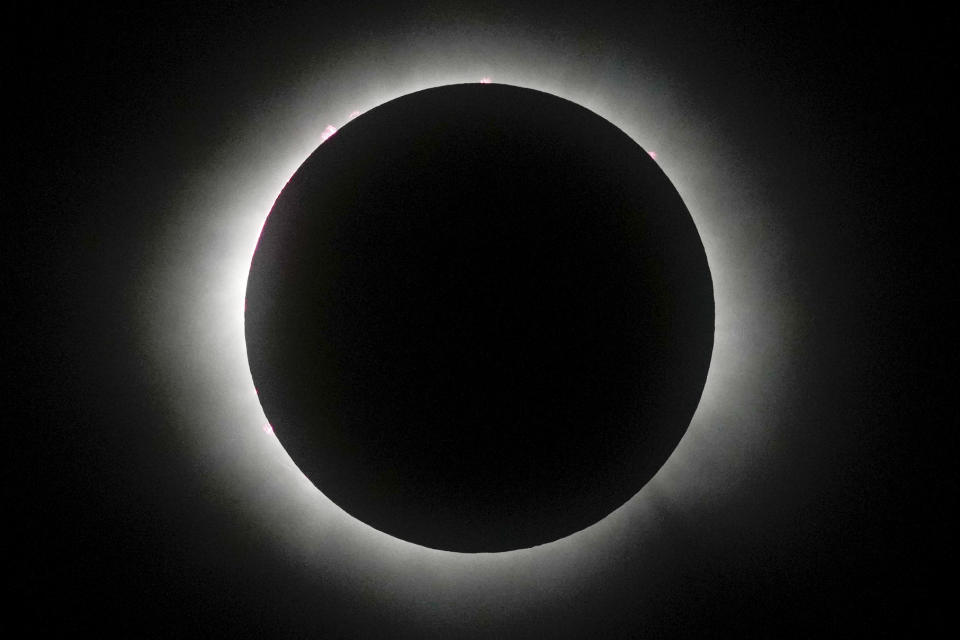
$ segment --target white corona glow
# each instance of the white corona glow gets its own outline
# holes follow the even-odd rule
[[[156,256],[153,274],[160,295],[145,301],[143,311],[153,360],[180,392],[177,418],[193,439],[184,445],[190,455],[198,456],[268,538],[306,568],[387,610],[425,616],[437,608],[455,610],[462,625],[494,608],[505,616],[523,616],[532,607],[550,607],[550,584],[563,583],[576,592],[588,591],[623,562],[655,564],[652,541],[664,536],[668,524],[729,500],[757,457],[777,436],[766,418],[777,411],[778,394],[769,377],[781,374],[791,329],[789,288],[776,261],[780,244],[773,213],[737,168],[746,161],[707,128],[705,114],[678,113],[666,88],[662,92],[654,74],[634,83],[585,81],[593,75],[552,45],[539,43],[544,55],[506,55],[497,65],[497,81],[544,91],[583,105],[618,126],[643,147],[660,149],[658,164],[678,190],[699,229],[712,275],[716,302],[716,328],[713,359],[700,402],[687,433],[666,464],[638,494],[599,523],[561,540],[529,549],[493,554],[465,554],[429,549],[391,537],[352,518],[331,502],[298,470],[266,423],[247,365],[243,323],[244,295],[251,258],[267,215],[285,184],[318,143],[345,113],[364,111],[397,97],[429,87],[488,78],[455,43],[438,43],[429,60],[409,53],[407,74],[381,73],[373,62],[359,60],[324,82],[323,101],[306,89],[270,114],[276,125],[262,130],[262,117],[224,155],[235,159],[201,177],[184,202]]]

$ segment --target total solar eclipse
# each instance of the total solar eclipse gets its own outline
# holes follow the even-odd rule
[[[671,182],[643,149],[614,125],[579,105],[539,91],[498,84],[464,84],[424,90],[392,100],[353,119],[314,151],[282,190],[264,226],[251,264],[246,293],[245,334],[250,369],[264,412],[291,458],[320,491],[352,516],[392,536],[427,547],[460,552],[495,552],[530,547],[562,538],[599,521],[639,491],[669,457],[686,430],[699,401],[709,367],[714,337],[714,295],[704,248],[690,214]]]

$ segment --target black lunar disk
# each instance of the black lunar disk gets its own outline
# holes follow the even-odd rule
[[[433,88],[396,99],[353,119],[305,160],[278,198],[257,245],[248,281],[245,326],[249,363],[264,411],[294,462],[325,495],[354,517],[390,535],[428,547],[465,552],[495,552],[528,547],[559,539],[599,521],[634,495],[661,467],[682,437],[699,402],[710,361],[715,327],[712,282],[700,237],[678,193],[654,161],[622,131],[587,109],[549,94],[506,85],[472,84]]]

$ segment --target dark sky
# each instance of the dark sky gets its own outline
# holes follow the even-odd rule
[[[951,508],[956,498],[954,463],[956,410],[946,407],[945,385],[954,379],[954,260],[946,257],[953,162],[953,20],[915,4],[817,9],[806,3],[644,3],[551,7],[421,2],[395,5],[197,3],[111,10],[16,5],[8,16],[13,38],[7,94],[16,114],[7,120],[13,173],[5,195],[14,234],[6,244],[12,293],[7,308],[8,493],[14,611],[35,631],[93,630],[107,636],[530,637],[785,637],[946,627],[944,578],[955,570]],[[310,119],[301,105],[366,103],[393,96],[391,78],[410,76],[429,86],[432,64],[448,72],[451,59],[485,60],[492,79],[550,69],[551,83],[587,91],[622,112],[635,84],[656,93],[649,129],[669,110],[670,134],[654,139],[676,158],[697,156],[696,140],[711,142],[710,161],[724,160],[722,189],[698,188],[696,198],[719,207],[731,189],[764,203],[761,212],[734,209],[719,225],[745,229],[734,249],[758,252],[749,263],[772,274],[761,294],[789,303],[790,342],[764,344],[769,373],[719,403],[769,407],[742,420],[751,438],[714,439],[739,466],[698,467],[688,485],[723,487],[719,503],[706,491],[686,517],[636,524],[653,535],[620,527],[616,547],[595,547],[574,565],[579,576],[536,568],[550,583],[498,575],[469,584],[445,568],[438,579],[429,566],[378,583],[376,565],[341,536],[311,561],[296,522],[264,523],[264,508],[230,460],[258,452],[197,435],[209,390],[198,389],[219,355],[200,350],[175,367],[186,343],[176,317],[195,302],[185,295],[164,316],[144,312],[177,295],[158,274],[192,269],[190,260],[219,246],[203,233],[224,234],[207,212],[225,188],[244,194],[244,181],[283,154],[269,146],[272,133],[290,140]],[[772,312],[754,295],[757,319]]]

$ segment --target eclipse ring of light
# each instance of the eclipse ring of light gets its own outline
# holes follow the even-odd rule
[[[576,592],[595,588],[625,563],[656,563],[657,541],[670,536],[670,525],[707,508],[717,509],[737,498],[738,477],[750,473],[753,453],[775,441],[785,357],[792,333],[791,283],[777,259],[785,243],[778,230],[775,213],[741,170],[752,161],[739,155],[737,143],[709,129],[709,114],[679,110],[666,84],[655,77],[595,80],[590,69],[559,68],[554,60],[566,58],[551,45],[541,44],[480,65],[471,55],[445,55],[445,66],[425,60],[410,61],[411,74],[383,77],[368,60],[322,83],[318,94],[307,89],[281,100],[266,114],[251,115],[248,130],[210,158],[208,170],[184,193],[152,264],[157,295],[144,298],[145,346],[159,370],[179,392],[172,415],[181,426],[185,449],[200,461],[223,492],[242,505],[250,523],[287,555],[298,557],[302,566],[385,609],[400,608],[409,616],[430,617],[445,609],[460,622],[476,619],[493,606],[505,616],[525,616],[531,606],[549,606],[552,592],[542,585],[561,584]],[[264,220],[285,183],[331,128],[348,122],[350,115],[424,88],[485,79],[551,93],[586,107],[619,127],[653,156],[680,193],[698,229],[713,278],[716,309],[716,331],[711,366],[697,410],[684,437],[670,459],[636,496],[595,525],[547,545],[494,554],[465,554],[431,549],[393,538],[347,515],[320,493],[295,466],[266,423],[247,368],[243,329],[244,294],[249,266]]]
[[[383,532],[432,548],[469,552],[502,552],[558,540],[597,522],[632,497],[657,471],[681,439],[698,404],[709,366],[714,334],[713,288],[701,241],[678,192],[647,153],[615,126],[576,104],[542,92],[502,84],[468,83],[434,88],[403,96],[361,115],[317,148],[291,179],[274,206],[260,238],[247,285],[245,328],[250,367],[263,408],[285,448],[306,476],[342,509]]]

